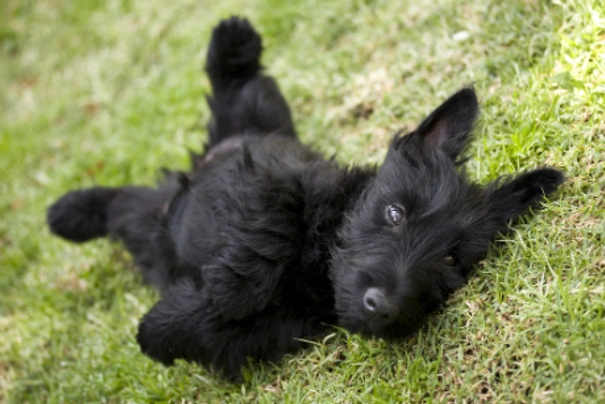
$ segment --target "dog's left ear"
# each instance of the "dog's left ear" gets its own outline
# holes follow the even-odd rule
[[[530,208],[538,208],[545,197],[554,192],[564,181],[564,177],[562,173],[557,170],[549,168],[543,168],[527,172],[518,176],[505,179],[499,179],[492,183],[486,190],[486,196],[491,211],[498,215],[500,220],[507,222],[527,213]]]
[[[430,114],[411,135],[417,138],[420,143],[421,148],[425,153],[429,154],[440,149],[454,161],[465,148],[469,141],[474,124],[478,114],[478,102],[474,89],[470,87],[461,90],[454,94]]]

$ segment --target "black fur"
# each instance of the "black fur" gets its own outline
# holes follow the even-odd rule
[[[317,154],[297,140],[289,109],[274,80],[262,74],[260,63],[261,40],[247,20],[235,17],[221,22],[213,31],[206,67],[213,89],[209,142],[203,155],[194,155],[192,171],[187,174],[169,173],[161,187],[96,188],[69,192],[48,209],[48,222],[53,233],[69,240],[81,242],[106,235],[121,242],[132,253],[146,280],[161,290],[162,298],[142,319],[137,337],[143,352],[167,365],[180,357],[218,370],[228,377],[237,377],[247,357],[272,361],[300,347],[299,338],[310,339],[324,332],[327,324],[339,324],[352,331],[388,338],[399,338],[417,329],[431,312],[443,304],[451,293],[465,284],[474,265],[485,256],[491,241],[500,233],[507,231],[509,222],[535,208],[563,182],[563,175],[554,169],[544,168],[500,179],[484,187],[469,181],[463,170],[466,149],[479,108],[473,88],[462,89],[429,115],[412,134],[394,136],[382,167],[343,167]]]

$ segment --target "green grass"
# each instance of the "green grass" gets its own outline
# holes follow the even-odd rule
[[[0,4],[0,374],[0,401],[15,403],[176,402],[605,402],[605,203],[602,188],[605,181],[605,6],[599,1],[477,0],[464,5],[456,0],[364,1],[272,0],[205,2],[188,0],[142,1],[3,0]],[[210,31],[219,19],[234,13],[247,15],[265,37],[264,63],[278,80],[292,108],[302,139],[344,163],[380,163],[392,130],[412,126],[456,89],[473,82],[481,98],[482,118],[469,167],[473,179],[494,179],[497,175],[547,164],[562,168],[569,179],[543,212],[519,225],[517,232],[498,243],[470,283],[452,298],[447,308],[416,335],[393,346],[338,330],[305,351],[275,364],[253,364],[247,371],[247,381],[239,386],[224,383],[197,366],[181,362],[167,369],[141,355],[134,339],[137,322],[158,296],[143,284],[122,248],[104,241],[75,246],[50,236],[44,222],[45,207],[68,189],[101,184],[152,183],[160,166],[186,168],[188,147],[199,150],[209,112],[203,100],[210,87],[200,71]]]

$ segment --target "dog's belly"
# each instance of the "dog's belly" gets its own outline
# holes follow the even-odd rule
[[[192,184],[186,195],[179,200],[180,207],[172,210],[176,216],[170,218],[170,230],[179,260],[194,270],[203,272],[201,268],[205,265],[212,265],[242,242],[239,238],[249,241],[252,237],[256,246],[264,246],[283,244],[279,251],[290,251],[294,237],[289,234],[277,235],[282,229],[281,223],[297,223],[300,219],[303,194],[299,187],[302,170],[312,161],[324,160],[321,156],[302,144],[298,140],[278,135],[254,136],[243,135],[229,138],[215,146],[203,157],[203,162],[193,174]],[[250,250],[248,258],[254,257],[265,261],[264,252]],[[287,233],[298,234],[297,228],[289,228]],[[269,223],[274,223],[276,228],[268,229]]]
[[[323,156],[313,151],[308,147],[300,143],[298,139],[277,134],[252,135],[245,133],[240,135],[229,137],[214,146],[206,153],[195,160],[194,169],[191,176],[197,180],[202,181],[209,175],[215,175],[216,168],[230,164],[234,161],[240,160],[246,153],[256,165],[276,164],[281,167],[294,168],[303,168],[308,162],[323,160]],[[221,176],[227,177],[226,173]]]
[[[218,144],[211,148],[203,157],[202,164],[206,164],[217,158],[219,159],[227,153],[234,150],[241,148],[247,138],[251,137],[247,135],[240,135],[236,136],[230,137],[222,141]]]

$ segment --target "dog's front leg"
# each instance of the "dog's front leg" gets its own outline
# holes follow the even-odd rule
[[[156,304],[144,317],[140,323],[137,338],[143,352],[152,358],[170,366],[177,358],[197,362],[208,368],[217,370],[224,376],[234,381],[241,378],[241,368],[246,364],[247,358],[276,361],[286,353],[294,351],[300,347],[302,338],[310,338],[321,329],[321,324],[317,319],[297,316],[277,308],[272,308],[240,320],[226,320],[202,290],[197,289],[193,280],[182,279],[170,289],[163,299]]]
[[[284,271],[283,267],[266,263],[259,260],[252,260],[247,263],[240,263],[236,261],[231,266],[221,265],[205,265],[204,270],[205,291],[225,320],[239,320],[262,311],[273,303],[278,300],[279,286]]]
[[[180,280],[169,289],[161,300],[144,316],[139,325],[137,340],[143,352],[152,358],[166,365],[171,365],[177,359],[185,359],[206,364],[211,355],[204,345],[206,326],[213,317],[212,311],[201,291],[197,289],[193,280],[185,278]]]

